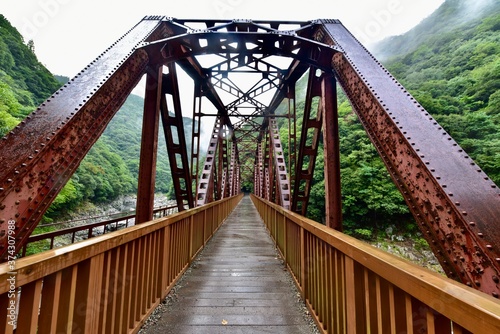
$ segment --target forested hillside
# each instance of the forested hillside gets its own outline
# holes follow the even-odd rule
[[[48,96],[58,89],[60,84],[44,66],[39,63],[34,53],[34,46],[32,42],[24,43],[22,37],[16,29],[0,14],[0,137],[2,137],[12,128],[16,125],[40,103]]]
[[[143,99],[132,94],[110,123],[104,133],[87,155],[76,172],[55,200],[45,217],[45,221],[49,221],[65,210],[71,209],[85,201],[96,203],[109,201],[121,195],[135,192],[137,188],[137,180],[142,122]],[[54,76],[37,60],[32,42],[24,43],[22,35],[0,14],[0,137],[4,135],[17,124],[48,96],[58,89],[68,78]],[[158,192],[169,193],[171,180],[164,138],[160,136],[156,188]],[[185,130],[190,134],[190,127]]]
[[[457,141],[497,184],[500,184],[500,1],[483,1],[485,8],[476,10],[484,15],[448,28],[446,32],[441,32],[431,35],[419,45],[415,45],[414,50],[406,54],[390,58],[385,62],[388,69],[438,121]],[[438,13],[454,13],[459,16],[471,1],[447,0]],[[434,15],[429,18],[427,23],[446,21],[447,16]]]

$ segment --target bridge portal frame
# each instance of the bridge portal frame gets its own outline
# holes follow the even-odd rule
[[[261,128],[269,127],[269,118],[283,100],[289,96],[288,90],[311,66],[335,77],[345,92],[421,229],[448,276],[497,297],[500,292],[500,233],[498,218],[500,214],[500,195],[497,187],[430,115],[350,33],[338,20],[321,20],[302,22],[234,20],[228,21],[206,20],[181,20],[160,16],[150,16],[145,18],[42,104],[17,127],[3,138],[0,154],[0,243],[2,257],[6,259],[22,247],[44,213],[140,79],[149,70],[158,71],[161,66],[176,63],[198,84],[202,93],[217,109],[217,115],[234,136],[232,117],[243,116],[247,119],[264,116]],[[269,81],[245,92],[223,84],[196,60],[196,55],[213,54],[227,55],[229,63],[236,63],[235,67],[256,63],[256,69],[266,62],[254,56],[271,54],[290,58],[291,62],[287,70],[279,71],[271,65],[261,71]],[[147,157],[140,177],[150,204],[155,175],[146,176],[154,169],[157,141],[154,129],[149,144]],[[218,95],[217,88],[228,90],[240,100],[255,105],[255,114],[245,116],[238,113],[239,102],[228,107]],[[145,110],[151,110],[152,124],[156,127],[160,96],[157,89],[151,100],[146,101]],[[278,90],[267,107],[254,100],[274,85]],[[139,221],[144,221],[150,216],[151,206],[144,205]],[[327,161],[337,157],[336,147],[325,152]],[[203,24],[206,29],[196,30],[188,28],[191,23]],[[297,177],[305,172],[299,162],[293,174]],[[323,90],[319,95],[323,100],[331,95],[331,91]],[[281,25],[296,25],[293,30],[280,30]],[[183,159],[185,179],[189,180],[187,164]],[[291,193],[293,203],[301,191]],[[334,196],[330,190],[326,198]]]

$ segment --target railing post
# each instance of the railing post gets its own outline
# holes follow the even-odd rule
[[[300,229],[300,278],[301,290],[302,298],[305,299],[305,295],[306,275],[306,265],[305,244],[305,232],[303,227],[299,227]]]
[[[285,265],[287,262],[287,227],[286,229],[287,222],[285,214],[282,214],[283,228],[283,254],[285,262]]]
[[[194,228],[194,224],[193,215],[191,215],[190,218],[190,222],[189,241],[189,263],[191,263],[193,255],[193,246]]]
[[[162,256],[160,260],[161,261],[162,269],[161,271],[162,275],[161,279],[162,285],[161,284],[162,294],[161,298],[164,299],[167,293],[167,289],[170,283],[169,276],[170,278],[170,273],[169,269],[170,265],[170,247],[171,225],[167,225],[164,229],[163,234],[163,239],[164,239],[162,247],[163,247],[162,252]]]
[[[345,256],[344,260],[345,262],[345,279],[346,317],[346,323],[347,327],[346,329],[348,334],[356,334],[357,323],[356,314],[356,293],[354,265],[354,261],[349,257]]]

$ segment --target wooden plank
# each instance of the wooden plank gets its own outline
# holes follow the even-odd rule
[[[0,313],[0,329],[0,333],[3,330],[4,333],[9,334],[13,333],[14,329],[14,322],[16,319],[17,314],[15,313],[15,303],[13,307],[10,301],[17,303],[17,298],[9,298],[10,293],[5,293],[0,296]],[[9,310],[9,306],[11,309],[13,310]]]
[[[81,332],[85,333],[90,332],[98,332],[100,308],[101,308],[102,275],[104,260],[104,254],[99,255],[79,264],[78,269],[78,275],[76,283],[77,287],[78,287],[75,292],[75,308],[73,318],[74,323],[73,328],[73,332]]]
[[[240,205],[229,217],[183,277],[181,286],[176,289],[176,301],[170,306],[162,306],[162,308],[168,307],[168,311],[162,313],[162,317],[153,324],[148,324],[142,328],[145,333],[176,332],[207,333],[230,332],[225,329],[230,327],[236,333],[247,333],[269,332],[276,333],[311,333],[311,329],[304,319],[304,311],[299,308],[293,288],[293,281],[282,262],[281,258],[277,256],[274,246],[248,197],[246,197]],[[222,324],[223,319],[227,321],[227,325]]]
[[[134,293],[134,287],[133,285],[136,280],[134,271],[135,243],[129,243],[127,247],[127,251],[128,255],[126,258],[126,276],[128,284],[125,287],[125,291],[124,308],[123,312],[124,316],[122,320],[122,327],[128,331],[130,327],[130,319],[133,319],[132,311],[132,297]]]
[[[61,272],[57,272],[44,278],[43,283],[42,299],[41,304],[40,310],[39,333],[54,333],[56,330],[57,319],[59,304],[61,284],[62,274]]]
[[[72,332],[73,322],[74,306],[76,286],[78,266],[76,265],[65,269],[62,272],[62,278],[60,295],[60,299],[59,312],[57,322],[57,332],[68,333]]]
[[[16,332],[23,333],[37,333],[38,318],[39,308],[41,298],[42,280],[38,280],[22,287],[22,292],[20,300],[18,321],[17,324]]]
[[[356,330],[357,321],[356,316],[356,310],[357,306],[356,304],[355,281],[354,262],[350,257],[345,257],[344,261],[345,263],[345,278],[346,312],[347,334],[353,334],[357,333]]]

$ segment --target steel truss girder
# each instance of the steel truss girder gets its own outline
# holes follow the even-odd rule
[[[332,57],[332,66],[343,89],[348,96],[363,125],[387,167],[390,174],[405,199],[421,230],[440,262],[448,276],[498,298],[500,291],[500,230],[499,226],[500,208],[500,195],[497,187],[452,138],[404,88],[338,21],[322,21],[323,25],[316,37],[325,43],[337,45],[343,52]]]
[[[193,187],[197,192],[198,188],[199,163],[200,157],[200,148],[201,126],[201,117],[202,99],[203,93],[201,85],[199,82],[195,82],[194,86],[193,103],[192,129],[191,146],[191,179],[194,183]],[[198,198],[196,192],[194,199]]]
[[[161,107],[161,117],[166,141],[172,179],[174,187],[177,205],[179,211],[194,207],[194,202],[192,186],[191,173],[189,166],[183,120],[177,74],[175,64],[167,64],[168,74],[163,75]],[[172,116],[169,111],[166,96],[168,94],[172,96],[173,110]]]
[[[260,197],[264,197],[264,175],[263,170],[264,166],[263,157],[263,152],[262,141],[258,141],[257,144],[255,161],[254,168],[255,166],[254,179],[254,191],[256,195]]]
[[[237,144],[235,141],[232,141],[231,150],[231,157],[229,169],[229,196],[233,196],[238,194],[239,193],[238,189],[239,177],[240,172],[239,171],[239,162]]]
[[[2,139],[0,158],[0,257],[4,259],[21,248],[56,196],[78,167],[83,158],[104,130],[111,119],[144,74],[149,61],[147,53],[135,48],[143,42],[168,37],[161,20],[155,19],[147,19],[139,23],[43,103],[15,129]],[[15,251],[7,247],[9,227],[14,227],[15,235]]]
[[[321,107],[319,103],[315,114],[313,110],[313,98],[321,97],[321,84],[323,76],[317,76],[316,70],[312,66],[309,72],[307,90],[305,99],[305,103],[303,121],[298,152],[292,201],[291,210],[305,216],[306,214],[310,191],[312,186],[312,182],[322,126],[322,116]]]
[[[228,155],[227,151],[228,141],[228,135],[225,129],[223,128],[220,137],[219,135],[218,150],[218,163],[216,171],[217,171],[216,185],[215,198],[217,200],[224,198],[228,196]]]
[[[211,136],[203,169],[201,173],[199,183],[198,181],[197,200],[196,198],[197,207],[213,201],[214,197],[214,176],[216,167],[214,166],[216,159],[216,155],[218,147],[219,138],[222,134],[223,125],[221,122],[221,118],[217,117],[215,121]]]
[[[158,139],[160,107],[162,99],[162,67],[154,67],[147,70],[142,130],[138,182],[137,198],[142,199],[136,203],[136,213],[135,222],[138,224],[151,220],[153,216],[155,185]]]
[[[290,188],[290,184],[287,171],[286,164],[278,128],[276,120],[272,118],[269,125],[269,136],[270,146],[272,151],[274,171],[273,174],[276,180],[273,180],[273,184],[275,184],[276,200],[279,200],[279,205],[288,210],[291,208]]]
[[[336,81],[333,75],[324,75],[321,84],[321,93],[320,112],[323,118],[323,125],[324,161],[324,169],[325,191],[326,196],[325,201],[325,222],[327,226],[337,230],[342,231],[342,216],[341,193],[340,160],[340,147],[337,100],[337,94]]]

